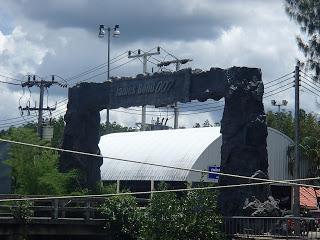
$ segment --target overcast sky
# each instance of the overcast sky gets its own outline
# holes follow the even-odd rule
[[[111,59],[129,50],[141,49],[147,51],[158,45],[179,58],[193,58],[192,62],[183,67],[206,69],[213,67],[249,66],[261,68],[264,82],[270,81],[294,70],[296,59],[302,57],[296,46],[295,37],[299,30],[295,23],[290,21],[284,10],[283,2],[279,0],[230,0],[226,1],[198,0],[79,0],[0,0],[0,74],[22,80],[26,74],[35,74],[45,77],[54,73],[66,79],[107,61],[107,38],[98,38],[98,25],[103,24],[109,26],[120,25],[121,37],[111,39]],[[27,88],[24,94],[21,88],[0,83],[0,128],[9,123],[2,120],[19,116],[18,105],[25,105],[29,100],[33,106],[38,97],[36,88],[32,89],[31,98]],[[134,76],[142,71],[142,63],[137,59],[118,68],[123,63],[128,62],[125,54],[111,64],[111,76]],[[181,115],[180,125],[189,127],[196,123],[209,119],[211,123],[220,121],[222,110],[208,113]],[[140,121],[139,111],[120,110],[111,112],[111,120],[131,126]],[[310,111],[318,112],[315,96],[302,91],[302,107]],[[280,100],[285,99],[289,100],[288,110],[293,108],[293,89],[265,100],[266,110],[270,109],[270,99]],[[67,89],[51,88],[49,92],[49,104],[66,99]],[[148,63],[148,70],[159,70],[154,64],[159,60],[170,60],[170,56],[163,51]],[[105,67],[86,75],[72,80],[72,84],[106,71]],[[88,80],[100,82],[106,79],[106,73]],[[160,117],[170,117],[171,112],[163,109]],[[153,109],[148,119],[155,118],[160,115]],[[59,110],[53,114],[63,113],[64,105],[59,106]],[[1,81],[13,81],[12,79],[1,77]],[[170,118],[169,125],[174,122]],[[22,121],[18,118],[16,124]]]

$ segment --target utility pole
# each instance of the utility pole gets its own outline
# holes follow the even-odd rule
[[[143,52],[142,54],[140,49],[138,49],[138,54],[134,55],[131,54],[131,51],[128,51],[128,58],[138,58],[142,57],[143,59],[143,74],[147,75],[147,63],[148,57],[152,56],[153,55],[159,55],[160,53],[160,47],[157,47],[157,51],[155,52]],[[143,131],[145,130],[146,122],[146,106],[142,106],[142,113],[141,126],[141,130]]]
[[[296,67],[295,68],[295,179],[299,179],[300,177],[300,122],[299,115],[300,109],[299,104],[300,98],[299,94],[300,82],[300,75],[299,62],[298,62]],[[295,185],[293,188],[293,214],[296,219],[294,222],[295,228],[295,233],[296,235],[300,235],[300,220],[298,219],[300,216],[300,187]]]
[[[30,88],[34,86],[39,87],[40,91],[39,102],[39,107],[32,107],[28,106],[24,107],[19,106],[19,110],[20,109],[23,115],[23,111],[27,111],[29,115],[31,110],[32,111],[38,111],[38,118],[37,131],[40,138],[42,138],[42,133],[43,115],[43,111],[48,111],[50,112],[56,110],[56,105],[55,107],[51,107],[47,106],[45,109],[43,106],[43,100],[44,92],[45,88],[48,88],[53,85],[58,85],[61,87],[67,87],[67,85],[65,84],[61,84],[60,82],[56,81],[54,75],[52,75],[52,77],[51,81],[47,81],[42,79],[36,81],[36,77],[37,76],[33,75],[33,79],[31,82],[31,77],[32,76],[28,75],[28,81],[21,84],[22,87],[26,87]]]
[[[171,64],[176,64],[176,71],[179,71],[181,66],[181,64],[186,64],[188,62],[192,61],[192,59],[174,59],[176,60],[169,61],[165,61],[161,62],[158,64],[156,65],[159,67],[169,66]],[[174,105],[174,129],[178,129],[178,123],[179,111],[177,102],[175,102]]]

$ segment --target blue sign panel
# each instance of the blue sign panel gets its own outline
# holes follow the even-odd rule
[[[220,172],[220,166],[209,166],[208,169],[209,172],[213,172],[211,173],[209,173],[208,176],[209,179],[213,179],[217,180],[219,179],[219,175],[214,173],[219,172]]]

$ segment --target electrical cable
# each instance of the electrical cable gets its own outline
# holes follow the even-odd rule
[[[294,79],[294,77],[290,77],[288,78],[287,78],[279,82],[277,82],[271,85],[266,86],[265,89],[271,88],[276,86],[287,81],[288,80]]]
[[[309,75],[305,72],[301,70],[299,71],[304,74],[304,75],[308,77],[309,77],[312,81],[314,77],[313,77]]]
[[[283,85],[278,87],[278,88],[270,90],[265,94],[269,94],[270,93],[278,90],[291,84],[293,83],[291,82],[288,83]]]
[[[291,72],[282,76],[275,79],[267,82],[263,84],[265,85],[265,86],[271,83],[281,79],[285,77],[290,76],[288,75],[295,73],[293,72],[295,71]]]
[[[289,87],[285,89],[283,89],[277,92],[264,96],[264,100],[265,99],[269,97],[273,96],[286,91],[292,88],[292,86]]]
[[[0,83],[2,83],[12,85],[21,86],[21,84],[15,83],[5,81],[1,81],[0,79]]]
[[[318,97],[320,97],[320,95],[316,93],[304,86],[302,86],[302,88],[307,90],[312,93]]]
[[[208,174],[212,174],[212,172],[210,171],[189,168],[172,166],[155,163],[139,161],[108,156],[78,151],[59,148],[41,145],[23,142],[11,140],[0,138],[0,141],[19,145],[37,148],[56,151],[81,155],[93,157],[106,158],[112,160],[121,162],[132,163],[151,166],[171,169],[192,172]],[[295,183],[290,182],[281,180],[272,180],[268,179],[251,177],[247,176],[218,172],[214,172],[215,175],[233,178],[241,179],[245,180],[265,182],[272,183],[286,184],[291,185],[298,186],[315,187],[310,185]],[[314,186],[318,188],[320,188],[320,186]],[[318,180],[320,177],[317,177]]]
[[[73,76],[66,78],[66,81],[71,81],[77,78],[81,77],[99,69],[107,66],[107,62],[105,62],[103,63],[98,65],[87,70]],[[117,61],[114,61],[123,55],[127,53],[127,51],[124,52],[115,57],[110,60],[110,64],[114,63]]]
[[[248,183],[242,184],[224,185],[214,186],[202,187],[198,187],[178,189],[155,190],[150,191],[130,192],[115,193],[103,194],[80,195],[71,195],[43,197],[30,197],[16,198],[12,198],[0,199],[0,202],[25,201],[35,201],[46,200],[69,199],[92,198],[110,197],[121,196],[138,195],[151,194],[164,193],[175,192],[173,193],[180,192],[198,191],[209,190],[213,190],[231,188],[243,187],[263,185],[271,184],[273,183],[261,182],[259,183]],[[316,178],[310,178],[290,180],[284,180],[288,184],[300,181],[304,181],[317,180],[320,178],[318,177]],[[304,186],[308,186],[310,185],[306,185]]]
[[[317,91],[320,91],[320,86],[318,86],[312,82],[302,76],[300,77],[303,78],[303,81],[301,82],[305,83]]]
[[[0,77],[2,77],[16,81],[21,82],[22,82],[22,80],[15,78],[4,75],[0,74]]]

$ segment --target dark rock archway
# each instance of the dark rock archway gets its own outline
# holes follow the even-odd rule
[[[205,101],[209,99],[218,100],[225,97],[225,106],[221,124],[222,142],[221,171],[225,173],[252,176],[259,171],[260,176],[268,177],[268,165],[266,144],[267,130],[265,119],[264,107],[262,101],[264,91],[259,68],[233,67],[228,69],[213,68],[206,72],[194,73],[189,69],[173,73],[158,73],[146,76],[139,75],[135,78],[119,78],[103,83],[81,83],[69,89],[69,96],[68,109],[65,117],[66,125],[63,142],[63,148],[73,150],[94,153],[98,153],[99,131],[100,118],[99,111],[108,107],[112,109],[116,108],[146,105],[163,106],[177,102],[188,102],[192,100]],[[84,175],[81,183],[83,187],[93,188],[100,179],[100,167],[102,163],[102,159],[98,157],[91,157],[68,153],[62,153],[60,159],[60,170],[65,171],[76,168],[81,170]],[[254,196],[261,201],[266,200],[269,195],[269,189],[265,186],[246,187],[220,191],[219,204],[224,215],[239,215],[246,198]],[[219,184],[223,185],[247,183],[249,181],[228,177],[220,177]]]

